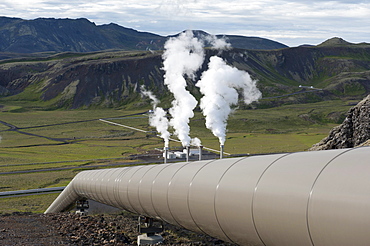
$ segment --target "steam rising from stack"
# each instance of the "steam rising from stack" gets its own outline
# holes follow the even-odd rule
[[[160,107],[157,107],[160,101],[154,96],[152,92],[146,90],[144,86],[141,86],[141,93],[145,96],[149,97],[152,101],[153,106],[153,110],[152,114],[149,115],[149,122],[150,126],[156,127],[157,132],[161,135],[159,136],[164,139],[165,145],[168,149],[169,144],[169,140],[170,134],[168,130],[169,123],[167,117],[166,118],[166,113],[164,109]]]
[[[191,142],[189,122],[194,115],[193,111],[197,104],[197,100],[186,89],[187,84],[184,75],[194,80],[195,76],[195,72],[203,65],[204,55],[203,44],[198,39],[194,37],[192,31],[187,31],[174,38],[170,38],[165,44],[165,51],[163,55],[163,70],[165,71],[164,82],[173,94],[175,99],[172,102],[172,107],[169,111],[172,117],[169,124],[174,128],[175,132],[184,147],[189,146]]]
[[[237,89],[242,91],[243,98],[245,103],[248,104],[260,98],[262,93],[256,88],[256,82],[252,80],[247,72],[239,70],[226,64],[220,57],[212,56],[208,65],[208,70],[203,73],[201,80],[197,82],[196,86],[200,88],[201,93],[204,95],[201,99],[200,106],[202,110],[203,114],[206,118],[206,127],[211,130],[214,135],[219,138],[220,145],[224,145],[226,138],[226,129],[228,116],[232,112],[231,105],[237,105],[239,96]]]
[[[187,83],[185,78],[195,79],[195,73],[202,65],[204,61],[204,46],[203,42],[196,38],[191,31],[186,31],[177,37],[171,38],[165,43],[165,50],[163,57],[164,82],[175,97],[172,102],[172,106],[169,111],[172,117],[170,121],[166,118],[166,112],[161,108],[157,106],[159,102],[154,95],[143,87],[141,88],[142,94],[152,99],[153,107],[153,113],[150,117],[150,125],[155,127],[165,141],[165,148],[168,147],[169,136],[168,127],[172,126],[175,132],[184,147],[189,148],[190,144],[198,146],[201,154],[201,141],[197,138],[191,139],[189,135],[190,131],[189,122],[194,115],[193,111],[197,104],[197,100],[186,89]],[[259,99],[262,95],[256,86],[256,81],[252,80],[247,72],[239,70],[234,67],[229,66],[221,57],[212,56],[208,65],[208,70],[203,73],[200,80],[196,84],[203,96],[200,102],[200,107],[206,119],[206,126],[219,139],[221,151],[220,158],[223,158],[223,150],[226,137],[226,130],[228,117],[232,111],[232,105],[237,105],[239,100],[239,94],[243,96],[243,101],[248,104]],[[226,49],[231,46],[223,39],[218,39],[214,36],[208,36],[202,38],[218,49]]]

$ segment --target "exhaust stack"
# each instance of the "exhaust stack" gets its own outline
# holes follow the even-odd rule
[[[164,162],[166,165],[168,156],[169,148],[169,147],[164,147]]]
[[[223,159],[224,147],[224,145],[220,145],[220,159]]]
[[[202,152],[203,146],[201,145],[197,148],[199,148],[199,161],[203,160],[202,159]]]
[[[186,162],[189,162],[190,150],[190,146],[186,146]]]

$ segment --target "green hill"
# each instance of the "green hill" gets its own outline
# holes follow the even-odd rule
[[[123,107],[139,107],[143,104],[139,92],[139,87],[143,84],[161,98],[166,106],[170,106],[169,102],[171,97],[163,83],[163,76],[161,51],[113,51],[109,52],[73,53],[62,53],[55,55],[40,57],[31,57],[3,60],[0,64],[0,103],[5,101],[20,102],[28,102],[38,107],[55,108]],[[205,62],[202,69],[197,76],[206,68],[210,56],[219,55],[228,63],[242,70],[249,72],[254,79],[258,80],[258,86],[264,97],[256,107],[269,107],[284,104],[290,104],[312,102],[335,99],[361,99],[370,93],[370,45],[366,44],[357,45],[353,44],[338,45],[334,44],[309,47],[301,47],[272,50],[257,50],[233,49],[221,52],[207,49]],[[194,85],[194,81],[188,81],[189,88],[196,97],[200,96],[199,92]]]

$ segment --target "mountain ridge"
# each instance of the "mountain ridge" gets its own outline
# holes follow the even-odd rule
[[[170,36],[162,36],[147,32],[141,32],[131,28],[124,27],[114,23],[98,25],[85,18],[73,19],[39,18],[32,20],[25,20],[20,18],[0,17],[0,52],[23,53],[52,52],[90,52],[108,50],[162,50],[165,42]],[[233,47],[245,49],[276,49],[289,47],[285,45],[268,39],[255,37],[251,37],[228,35],[220,35],[227,38]],[[203,32],[207,35],[210,34]]]
[[[86,19],[67,19],[39,18],[26,23],[42,22],[42,25],[24,25],[24,19],[0,17],[0,39],[7,32],[12,35],[5,36],[16,47],[23,47],[25,53],[0,52],[0,101],[24,101],[47,108],[63,108],[118,107],[141,106],[140,85],[144,85],[162,98],[162,102],[169,104],[171,96],[163,82],[162,46],[167,38],[155,34],[139,32],[133,29],[125,28],[113,23],[101,25],[94,42],[84,39],[84,33],[93,33],[98,31],[96,24]],[[202,67],[197,73],[197,80],[206,69],[210,56],[218,55],[230,65],[247,72],[257,81],[264,98],[259,102],[258,107],[269,107],[285,104],[312,102],[335,99],[360,99],[370,93],[370,45],[365,43],[353,44],[339,38],[332,38],[316,46],[303,46],[274,49],[249,49],[234,47],[224,51],[205,49],[205,60]],[[40,31],[58,30],[58,33],[68,32],[70,40],[54,34],[53,39],[33,39]],[[44,50],[48,47],[57,47],[61,50],[70,47],[65,51],[41,51],[37,53],[27,53],[30,46],[22,46],[25,42]],[[187,80],[188,88],[196,97],[202,96],[192,80]],[[241,42],[246,38],[235,35],[225,36],[231,44]],[[116,42],[127,45],[127,49],[112,48]],[[208,35],[204,31],[196,30],[194,36]],[[248,38],[258,43],[261,39],[265,45],[267,40],[259,38]],[[22,38],[14,37],[15,33],[21,34]],[[0,50],[7,45],[0,42]],[[39,27],[46,26],[50,29]],[[20,24],[14,27],[14,23]],[[89,49],[93,51],[83,52]]]
[[[38,102],[48,108],[72,108],[109,107],[128,107],[129,105],[140,106],[143,102],[140,96],[140,85],[144,85],[155,94],[159,96],[161,101],[169,106],[171,96],[163,82],[162,57],[162,51],[113,51],[109,52],[75,53],[63,53],[38,59],[34,58],[26,58],[0,61],[0,101],[19,101]],[[269,107],[284,104],[291,104],[313,102],[335,99],[360,99],[370,93],[370,46],[353,46],[298,47],[275,50],[257,50],[231,49],[223,51],[207,49],[204,64],[197,74],[196,81],[206,69],[210,57],[217,55],[234,67],[248,72],[252,78],[258,81],[258,88],[263,92],[263,99],[259,101],[258,107]],[[198,88],[194,86],[195,81],[187,80],[188,88],[197,98],[201,96]]]

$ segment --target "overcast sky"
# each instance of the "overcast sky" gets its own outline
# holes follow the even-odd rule
[[[141,31],[145,31],[167,36],[178,33],[186,29],[192,29],[203,30],[212,34],[230,34],[262,37],[281,42],[289,46],[296,46],[302,44],[318,44],[332,37],[340,37],[352,43],[370,42],[370,0],[353,1],[349,0],[331,1],[313,0],[309,1],[299,0],[205,0],[58,0],[54,1],[42,0],[0,0],[0,15],[10,17],[17,17],[25,19],[34,19],[40,17],[69,18],[86,18],[98,25],[114,23]]]

